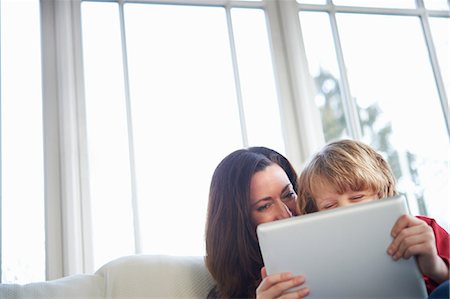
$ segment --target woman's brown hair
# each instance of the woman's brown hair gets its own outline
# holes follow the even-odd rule
[[[286,172],[296,192],[297,174],[286,158],[275,151],[264,147],[254,147],[247,149],[241,149],[233,152],[223,159],[217,167],[212,178],[210,188],[206,227],[206,252],[205,263],[209,271],[217,283],[216,288],[210,293],[209,297],[224,298],[254,298],[256,289],[261,280],[260,268],[264,267],[255,229],[250,216],[250,186],[253,175],[274,163],[279,164]]]

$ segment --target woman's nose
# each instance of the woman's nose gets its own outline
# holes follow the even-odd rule
[[[276,219],[279,220],[288,218],[292,217],[292,214],[288,207],[280,200],[277,204],[277,212]]]

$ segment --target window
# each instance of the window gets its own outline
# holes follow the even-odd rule
[[[281,151],[285,151],[264,11],[259,8],[238,7],[230,9],[220,6],[200,6],[127,3],[123,5],[84,1],[82,5],[83,44],[86,97],[86,112],[93,239],[94,269],[115,257],[136,252],[162,254],[204,255],[203,235],[210,178],[219,161],[228,153],[245,145],[268,145]]]
[[[421,7],[416,7],[415,1],[388,1],[393,9],[379,8],[383,4],[379,1],[333,1],[338,5],[348,5],[345,7],[299,5],[299,16],[311,71],[317,87],[316,102],[320,110],[326,141],[349,136],[359,138],[372,145],[384,155],[390,163],[397,178],[399,191],[406,193],[412,214],[430,215],[448,229],[448,199],[450,194],[449,159],[448,95],[449,71],[448,57],[449,29],[448,4],[436,8],[442,11],[429,12],[430,17],[422,13]],[[349,5],[368,6],[363,8]]]
[[[326,141],[345,137],[363,140],[371,144],[389,160],[397,177],[399,190],[407,195],[412,214],[428,214],[448,229],[449,167],[449,12],[448,1],[396,0],[389,1],[311,0],[260,1],[186,0],[167,1],[153,0],[70,0],[1,0],[1,258],[2,282],[28,282],[82,273],[92,273],[105,263],[119,256],[137,253],[187,255],[204,255],[203,234],[210,178],[219,161],[231,151],[245,146],[266,145],[284,153],[300,171],[302,163]],[[174,245],[173,240],[184,242],[185,246]]]

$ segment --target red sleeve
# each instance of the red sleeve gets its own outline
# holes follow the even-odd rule
[[[436,246],[438,254],[444,261],[448,266],[449,264],[450,240],[448,232],[437,223],[434,219],[423,216],[415,216],[418,218],[426,222],[433,230],[435,236],[436,242]],[[428,293],[431,293],[438,285],[438,284],[425,275],[424,278]]]

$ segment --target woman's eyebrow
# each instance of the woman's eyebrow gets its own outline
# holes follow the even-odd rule
[[[256,201],[255,203],[251,204],[252,207],[263,201],[267,201],[272,200],[272,197],[268,196],[263,198],[262,198]],[[290,184],[289,182],[282,190],[282,194],[292,186],[291,182]]]
[[[261,202],[268,201],[272,200],[272,197],[268,196],[269,197],[265,197],[256,201],[256,202],[251,205],[252,207],[256,205]]]

